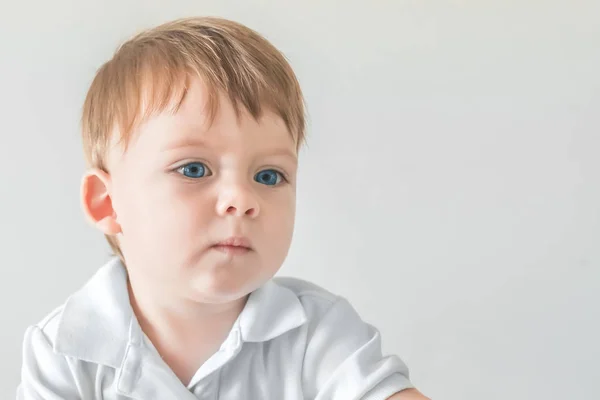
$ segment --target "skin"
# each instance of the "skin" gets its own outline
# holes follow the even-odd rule
[[[185,385],[196,371],[221,345],[244,306],[249,294],[274,276],[286,257],[291,243],[296,205],[297,150],[295,142],[280,117],[267,110],[257,121],[244,110],[237,117],[233,105],[221,94],[218,111],[212,122],[205,116],[208,92],[200,80],[191,80],[184,102],[176,113],[163,112],[151,117],[134,132],[126,151],[115,145],[109,153],[106,172],[95,168],[87,172],[82,181],[81,199],[84,211],[90,222],[105,234],[117,236],[127,264],[131,304],[143,330],[169,366]],[[214,245],[230,238],[242,238],[244,248]],[[426,399],[408,390],[391,397],[396,400]]]

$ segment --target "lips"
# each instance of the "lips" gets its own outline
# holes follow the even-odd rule
[[[247,253],[251,251],[252,249],[250,241],[244,237],[231,237],[224,240],[217,242],[210,247],[213,249],[227,254],[236,255],[242,255]]]

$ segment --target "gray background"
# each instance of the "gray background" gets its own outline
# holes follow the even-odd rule
[[[302,153],[297,228],[291,254],[281,273],[311,280],[349,298],[364,318],[382,330],[385,350],[400,354],[411,368],[414,382],[434,399],[600,399],[600,268],[600,72],[600,2],[596,1],[267,1],[12,1],[2,0],[0,7],[0,191],[0,243],[2,254],[0,354],[0,398],[12,398],[19,378],[21,343],[26,325],[35,323],[84,283],[107,258],[108,251],[101,235],[85,224],[77,199],[83,166],[78,128],[81,103],[94,73],[120,42],[138,30],[173,18],[194,15],[221,15],[243,22],[263,33],[289,57],[305,90],[310,114],[309,147]]]

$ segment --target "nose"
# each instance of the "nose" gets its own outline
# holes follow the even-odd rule
[[[235,216],[239,217],[246,216],[253,218],[257,217],[259,213],[259,203],[256,194],[249,188],[245,187],[241,184],[235,183],[227,186],[226,188],[222,188],[217,204],[217,214],[221,216]]]

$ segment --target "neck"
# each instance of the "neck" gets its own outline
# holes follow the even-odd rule
[[[190,299],[169,297],[168,300],[163,300],[168,296],[157,296],[155,290],[143,290],[128,280],[128,287],[131,304],[134,312],[140,323],[149,327],[154,331],[166,335],[184,336],[188,333],[197,338],[205,336],[221,328],[229,330],[243,309],[248,296],[230,302],[219,304],[211,304],[198,302]]]
[[[155,291],[138,287],[128,279],[128,287],[131,305],[134,313],[143,331],[150,340],[161,356],[183,381],[190,378],[190,372],[194,371],[216,352],[227,336],[246,303],[248,296],[234,301],[222,304],[208,304],[172,296],[157,296]],[[169,297],[168,302],[162,299]]]

